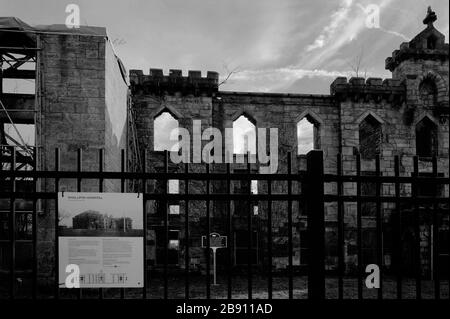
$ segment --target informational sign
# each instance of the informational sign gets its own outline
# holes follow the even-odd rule
[[[218,233],[214,232],[209,234],[209,243],[210,247],[213,251],[213,272],[214,280],[213,284],[217,286],[216,277],[216,255],[217,249],[222,248],[226,248],[227,246],[227,236],[222,236]],[[207,236],[202,236],[202,246],[203,248],[207,248]]]
[[[209,237],[210,243],[210,248],[226,248],[227,246],[227,236],[222,236],[218,233],[212,232]],[[202,247],[205,248],[207,247],[206,236],[202,236]]]
[[[58,197],[58,219],[59,287],[66,288],[67,269],[74,266],[79,268],[79,288],[138,288],[144,286],[144,271],[143,248],[144,242],[143,219],[143,197],[136,193],[89,193],[59,192]]]

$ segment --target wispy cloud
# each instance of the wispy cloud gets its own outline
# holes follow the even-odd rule
[[[323,79],[323,81],[330,82],[336,77],[341,76],[346,76],[350,71],[332,71],[320,69],[304,69],[292,67],[284,67],[282,68],[274,68],[258,70],[243,70],[236,73],[229,79],[221,89],[224,90],[240,90],[243,86],[246,90],[262,92],[283,92],[298,80],[305,79]]]
[[[393,30],[389,30],[382,27],[380,27],[379,30],[385,33],[394,35],[399,37],[406,41],[409,41],[412,40],[403,34],[399,32]]]
[[[365,30],[367,30],[366,21],[367,16],[361,9],[361,4],[354,5],[353,0],[342,0],[339,5],[338,9],[330,17],[330,21],[323,29],[319,36],[315,38],[314,42],[307,46],[298,65],[307,69],[321,67],[329,59],[335,56],[343,46],[357,39],[358,35]],[[380,15],[382,14],[382,10],[386,8],[392,0],[382,0],[377,4],[380,10]],[[406,38],[398,32],[383,29],[380,31],[388,32]]]
[[[221,89],[281,92],[326,92],[334,76],[350,74],[348,63],[361,48],[365,48],[364,66],[372,76],[390,76],[389,72],[384,72],[384,58],[397,49],[400,43],[411,38],[423,28],[422,22],[427,6],[431,5],[438,15],[437,28],[448,37],[448,1],[434,0],[287,0],[280,1],[266,0],[188,0],[133,0],[125,3],[119,1],[101,0],[96,1],[78,0],[83,18],[92,25],[105,26],[111,39],[124,39],[124,43],[116,47],[119,55],[128,69],[147,69],[151,67],[167,70],[173,68],[182,69],[185,74],[189,70],[200,70],[205,74],[207,70],[219,71],[224,77],[229,73],[221,67],[226,61],[230,69],[246,70],[233,76]],[[18,17],[30,24],[42,24],[63,23],[66,17],[64,1],[44,0],[32,2],[25,0],[0,0],[2,15]],[[372,3],[380,7],[380,29],[367,29],[365,9]],[[136,30],[146,30],[149,32],[136,32]]]
[[[277,68],[262,70],[244,70],[240,72],[235,74],[234,79],[237,80],[249,80],[253,78],[264,79],[268,79],[268,78],[276,80],[276,81],[281,80],[287,81],[292,80],[296,80],[305,77],[334,77],[343,75],[345,72],[316,69],[308,70],[310,69],[291,68],[287,67],[285,68]]]
[[[324,27],[320,35],[315,39],[313,43],[307,46],[306,51],[309,52],[317,49],[322,48],[335,37],[336,32],[346,20],[352,6],[353,0],[342,0],[340,4],[339,9],[331,15],[330,19],[330,23]]]

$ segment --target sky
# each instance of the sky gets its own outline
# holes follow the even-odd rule
[[[360,70],[362,75],[387,78],[391,74],[384,69],[384,60],[403,42],[411,39],[425,27],[422,22],[429,4],[437,14],[439,20],[434,24],[445,36],[448,43],[449,25],[448,1],[436,0],[217,0],[132,0],[126,1],[104,0],[73,1],[50,0],[0,0],[0,16],[15,16],[32,25],[65,23],[67,14],[64,10],[69,3],[79,4],[81,24],[106,27],[110,39],[115,45],[116,52],[123,61],[127,69],[142,69],[146,74],[150,68],[162,68],[166,74],[169,69],[181,69],[187,74],[187,70],[218,71],[224,79],[231,71],[233,76],[219,89],[229,91],[308,93],[328,94],[330,84],[337,75],[351,76],[358,57],[362,57]],[[374,4],[380,9],[378,28],[368,28],[364,9]]]
[[[126,1],[104,0],[71,1],[51,0],[0,0],[0,16],[16,16],[31,25],[64,23],[68,14],[64,11],[68,4],[79,4],[81,25],[104,26],[119,56],[127,69],[142,69],[146,75],[150,68],[162,68],[167,75],[170,69],[181,69],[185,75],[188,70],[201,70],[205,77],[207,70],[219,72],[222,80],[232,73],[229,79],[219,89],[223,91],[265,92],[320,94],[329,94],[330,83],[338,76],[356,76],[356,65],[359,65],[359,76],[390,78],[390,72],[384,69],[384,60],[403,42],[408,41],[426,27],[421,23],[426,14],[427,6],[431,5],[438,17],[435,25],[445,36],[448,43],[449,29],[449,2],[445,0],[226,0],[132,0]],[[375,5],[379,10],[379,25],[368,24],[367,9]]]

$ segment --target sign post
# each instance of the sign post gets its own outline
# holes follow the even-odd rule
[[[217,285],[216,274],[216,255],[217,249],[222,248],[226,248],[227,246],[227,236],[222,236],[218,233],[212,232],[214,233],[210,233],[209,238],[210,248],[212,249],[213,253],[213,274],[214,278],[213,281],[213,285]],[[202,248],[206,248],[207,247],[206,240],[206,236],[202,236]],[[208,276],[210,275],[209,273]]]

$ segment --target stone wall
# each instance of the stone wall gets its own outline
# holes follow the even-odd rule
[[[110,121],[125,123],[127,104],[127,85],[123,80],[110,46],[104,36],[52,34],[41,34],[39,42],[42,49],[38,54],[39,81],[38,92],[40,109],[36,121],[37,144],[40,153],[38,170],[55,170],[55,148],[60,148],[60,170],[77,170],[77,150],[82,149],[82,170],[95,171],[99,169],[99,149],[105,149],[105,169],[116,170],[120,165],[119,148],[125,146],[124,125],[120,137]],[[50,284],[54,275],[55,200],[42,201],[38,221],[38,266],[39,278],[41,282]],[[82,181],[81,190],[94,192],[99,190],[98,180],[86,180]],[[77,191],[76,181],[61,179],[59,191]],[[45,191],[54,191],[54,181],[49,179],[42,181],[40,188]],[[105,182],[104,191],[120,191],[116,182]]]
[[[400,156],[400,176],[411,176],[413,169],[413,158],[416,154],[415,125],[425,117],[437,125],[438,153],[438,172],[448,176],[448,120],[436,110],[436,106],[422,103],[418,94],[418,82],[407,82],[414,77],[408,75],[408,80],[399,77],[397,68],[392,79],[337,78],[331,85],[331,95],[307,95],[225,92],[210,90],[193,90],[192,79],[184,78],[177,71],[161,78],[161,72],[151,71],[149,75],[143,75],[141,71],[131,71],[134,107],[140,116],[136,122],[140,144],[149,152],[147,167],[159,170],[163,168],[163,153],[153,151],[153,119],[165,109],[177,118],[180,126],[188,129],[192,137],[192,120],[202,120],[202,129],[212,125],[223,133],[226,128],[232,128],[233,122],[242,115],[250,119],[257,128],[278,128],[279,139],[277,173],[287,173],[287,154],[291,152],[293,173],[306,170],[305,156],[297,155],[297,122],[306,117],[315,124],[319,137],[318,147],[324,151],[324,173],[336,173],[337,154],[342,154],[344,174],[354,175],[356,171],[356,155],[361,153],[359,130],[367,117],[379,124],[381,132],[379,138],[380,171],[383,176],[394,176],[394,157]],[[273,221],[273,267],[284,270],[288,264],[287,237],[287,202],[274,202],[272,207]],[[200,247],[200,237],[205,234],[205,203],[194,204],[189,209],[192,224],[190,235],[191,259],[204,268],[204,252]],[[344,203],[345,227],[345,262],[348,271],[355,270],[357,259],[356,203]],[[363,235],[364,263],[375,263],[376,233],[376,222],[373,203],[363,204]],[[294,202],[293,209],[294,266],[300,266],[307,263],[306,255],[301,256],[305,249],[305,232],[307,224],[301,204]],[[327,254],[327,269],[335,269],[337,264],[337,203],[329,203],[325,206]],[[253,216],[253,229],[258,232],[258,263],[262,268],[267,263],[267,243],[264,235],[267,231],[267,202],[259,202],[257,215]],[[392,216],[395,206],[391,203],[382,203],[385,250],[383,258],[386,267],[390,267],[392,258]],[[421,72],[437,81],[438,98],[445,100],[448,95],[448,71],[429,63],[422,63]],[[217,201],[211,205],[211,229],[223,234],[227,232],[226,205]],[[184,204],[180,203],[180,215],[170,217],[171,228],[180,230],[180,245],[184,248]],[[428,268],[429,254],[427,226],[422,225],[422,257],[424,273]],[[373,175],[375,171],[375,159],[362,159],[361,170],[363,175]],[[247,231],[247,217],[242,218],[234,214],[233,225],[235,231]],[[273,182],[272,193],[287,193],[287,182]],[[197,182],[189,185],[190,192],[199,193],[205,192],[205,183]],[[344,195],[356,195],[356,183],[344,183]],[[429,159],[421,159],[419,163],[420,173],[430,172],[431,167]],[[381,194],[387,196],[395,196],[394,185],[383,184]],[[155,214],[150,220],[149,227],[161,225],[161,215]],[[335,194],[337,190],[336,183],[325,184],[326,193]],[[204,171],[204,164],[189,164],[190,171]],[[267,183],[260,181],[258,185],[258,194],[267,193]],[[411,185],[401,185],[402,196],[411,195]],[[246,170],[246,164],[232,164],[230,168],[234,171]],[[217,182],[212,187],[213,192],[223,192],[225,185]],[[215,164],[210,167],[212,171],[225,172],[225,165]],[[232,182],[232,192],[242,191],[242,183]],[[179,165],[171,165],[170,171],[182,171],[183,167]],[[258,161],[251,168],[254,173],[261,171]],[[184,265],[182,247],[179,254],[180,266]],[[155,232],[150,230],[151,243],[156,242]],[[301,192],[301,185],[293,184],[294,192]],[[375,185],[365,185],[370,196]],[[156,254],[153,249],[149,258],[154,260]],[[154,184],[151,189],[157,191],[161,186]],[[225,139],[222,144],[222,154],[226,150]],[[231,203],[232,211],[236,212],[236,203]],[[181,180],[179,190],[183,193],[184,185]],[[431,65],[434,71],[428,70],[423,65]],[[442,190],[442,194],[449,193],[447,188]],[[447,81],[440,81],[440,77],[447,77]],[[152,203],[154,214],[157,204]],[[400,63],[398,70],[405,64]]]
[[[220,129],[233,128],[233,121],[243,114],[252,119],[255,124],[256,128],[278,128],[278,169],[276,173],[287,173],[287,157],[290,152],[292,159],[292,173],[306,170],[306,156],[297,154],[297,123],[307,116],[317,125],[320,138],[319,148],[323,150],[326,159],[324,169],[327,174],[335,170],[337,155],[339,151],[339,110],[331,96],[313,95],[243,93],[232,92],[219,92],[214,105],[214,117]],[[273,265],[278,270],[285,269],[288,262],[287,223],[288,202],[274,201],[272,205]],[[305,216],[300,209],[301,203],[294,201],[292,205],[293,221],[293,265],[297,267],[306,263],[306,255],[301,256],[301,248],[306,246],[303,241],[307,223]],[[267,222],[268,202],[258,202],[258,215],[253,217],[254,229],[258,232],[259,264],[263,266],[267,264],[267,234]],[[287,182],[275,181],[272,185],[272,193],[287,193]],[[244,218],[235,223],[235,230],[246,230],[247,220]],[[263,181],[258,181],[258,194],[267,194],[267,183]],[[293,182],[293,193],[301,193],[301,185]],[[232,170],[239,169],[239,164],[231,165]],[[331,211],[332,207],[328,204],[326,209],[328,215]],[[265,150],[269,150],[268,144]],[[260,171],[257,166],[256,172]]]
[[[409,43],[401,45],[386,62],[386,67],[393,72],[393,79],[337,78],[331,85],[330,95],[312,95],[222,92],[218,90],[218,73],[208,71],[205,77],[198,71],[189,71],[185,77],[180,70],[172,70],[166,75],[159,69],[150,69],[148,76],[140,70],[130,70],[130,88],[124,80],[121,67],[109,42],[102,36],[44,34],[39,36],[39,44],[42,48],[38,57],[38,94],[40,109],[36,117],[37,144],[40,149],[39,170],[54,170],[54,147],[61,149],[60,170],[75,170],[77,163],[76,150],[83,149],[83,170],[98,170],[98,148],[105,148],[105,170],[118,171],[120,167],[120,150],[127,147],[130,141],[127,105],[131,94],[139,150],[147,154],[146,170],[160,172],[164,169],[164,153],[154,150],[154,118],[166,110],[178,120],[179,127],[187,129],[193,139],[200,137],[201,133],[193,131],[193,120],[201,120],[202,130],[212,126],[222,131],[233,126],[233,121],[243,114],[259,128],[278,128],[278,173],[287,173],[287,154],[292,154],[292,169],[294,173],[306,170],[305,156],[297,154],[297,123],[305,117],[315,125],[317,134],[316,147],[324,151],[324,173],[336,173],[337,154],[342,154],[344,174],[355,174],[356,167],[355,156],[361,153],[359,132],[360,124],[369,116],[379,123],[381,131],[380,145],[381,173],[385,176],[394,174],[394,157],[399,156],[401,161],[400,172],[401,176],[411,176],[413,169],[413,157],[416,153],[416,125],[425,118],[437,127],[438,173],[448,176],[449,141],[448,100],[448,46],[434,28],[429,27]],[[40,280],[47,281],[54,275],[54,201],[42,202],[38,222],[39,268]],[[206,204],[202,201],[189,201],[191,262],[195,269],[203,270],[206,261],[204,251],[200,246],[200,239],[206,232]],[[274,202],[272,207],[273,221],[273,268],[287,269],[287,202]],[[307,222],[302,204],[294,201],[293,212],[294,266],[298,267],[307,263],[305,236]],[[356,203],[345,203],[345,250],[347,270],[354,269],[356,262]],[[327,269],[334,269],[337,261],[337,207],[335,202],[325,205],[327,255]],[[157,228],[162,226],[161,203],[148,202],[148,264],[158,264]],[[267,243],[264,235],[267,231],[267,202],[259,202],[253,216],[253,230],[258,232],[258,265],[264,267],[267,261]],[[367,249],[365,262],[373,259],[375,220],[370,205],[365,205],[368,213],[363,218],[364,245]],[[226,202],[214,201],[210,205],[211,230],[223,234],[227,231]],[[170,230],[179,230],[180,248],[178,257],[180,266],[184,265],[184,202],[168,204],[178,206],[179,214],[169,215]],[[390,227],[395,205],[382,203],[386,247],[384,257],[386,267],[391,265],[392,249],[389,245]],[[426,271],[429,251],[427,227],[424,223],[421,227],[422,260]],[[206,183],[202,181],[190,181],[189,193],[206,193]],[[246,216],[234,215],[233,224],[234,230],[246,232]],[[425,97],[421,89],[425,80],[434,83],[437,95]],[[373,174],[376,165],[373,160],[362,160],[361,170],[365,175]],[[434,49],[423,48],[424,37],[434,34],[438,40]],[[287,183],[281,181],[272,183],[272,193],[287,193]],[[82,182],[82,191],[97,191],[99,186],[96,180]],[[147,184],[147,192],[163,192],[161,181],[152,181]],[[231,186],[231,192],[247,192],[249,186],[235,180]],[[71,191],[76,190],[76,181],[61,180],[60,190]],[[419,163],[420,173],[429,173],[431,168],[430,159],[421,159]],[[106,181],[104,191],[120,191],[118,181]],[[356,183],[346,183],[343,190],[346,195],[356,195]],[[205,164],[190,164],[187,168],[192,172],[206,172]],[[224,192],[224,182],[212,182],[210,192]],[[184,172],[184,165],[169,163],[169,172]],[[210,172],[225,172],[225,164],[210,164]],[[394,185],[382,185],[382,195],[394,195]],[[53,181],[47,180],[40,185],[42,190],[54,191]],[[244,163],[231,165],[232,171],[245,171],[248,165]],[[267,183],[261,180],[258,184],[258,194],[267,193]],[[262,165],[257,161],[249,166],[253,173],[261,172]],[[336,193],[337,186],[331,183],[325,185],[325,193]],[[401,195],[411,195],[411,185],[402,185]],[[302,184],[293,183],[293,193],[302,193]],[[231,203],[232,212],[238,211],[241,203]],[[191,159],[197,154],[190,140]],[[184,193],[184,182],[179,180],[179,192]],[[449,194],[447,187],[440,190],[441,194]],[[364,185],[369,194],[374,186]],[[229,145],[223,139],[222,152]],[[234,245],[234,235],[228,243]],[[202,140],[201,149],[208,142]]]
[[[150,172],[162,172],[164,168],[164,153],[160,151],[154,151],[154,119],[164,111],[169,112],[178,122],[178,127],[187,129],[192,137],[190,144],[190,159],[194,156],[193,138],[202,138],[193,131],[193,120],[201,120],[202,130],[213,125],[213,101],[212,92],[217,91],[217,72],[208,72],[206,77],[202,77],[198,71],[190,71],[187,77],[183,77],[180,70],[170,70],[169,75],[163,75],[162,70],[150,69],[150,75],[145,75],[139,70],[130,70],[131,89],[133,96],[133,105],[136,115],[135,122],[140,151],[147,153],[146,170]],[[194,270],[196,265],[205,264],[204,249],[200,248],[200,239],[202,234],[202,228],[194,226],[205,225],[206,205],[203,201],[190,201],[189,208],[190,223],[192,227],[190,232],[191,240],[191,261]],[[157,240],[156,235],[157,229],[163,225],[159,202],[149,201],[147,206],[148,220],[148,232],[147,255],[149,264],[162,263],[157,258]],[[180,231],[180,247],[184,247],[184,214],[169,216],[169,229]],[[189,186],[190,193],[204,193],[206,188],[205,182],[199,181],[192,181]],[[146,191],[162,193],[162,181],[153,181],[148,183]],[[205,172],[205,166],[201,164],[191,164],[188,169],[192,172]],[[184,172],[184,165],[175,165],[169,161],[169,172]],[[185,211],[185,204],[182,200],[178,205],[181,213]],[[179,181],[180,193],[184,190],[184,181]],[[180,265],[184,265],[183,257],[180,253]],[[202,147],[207,143],[203,140]]]

